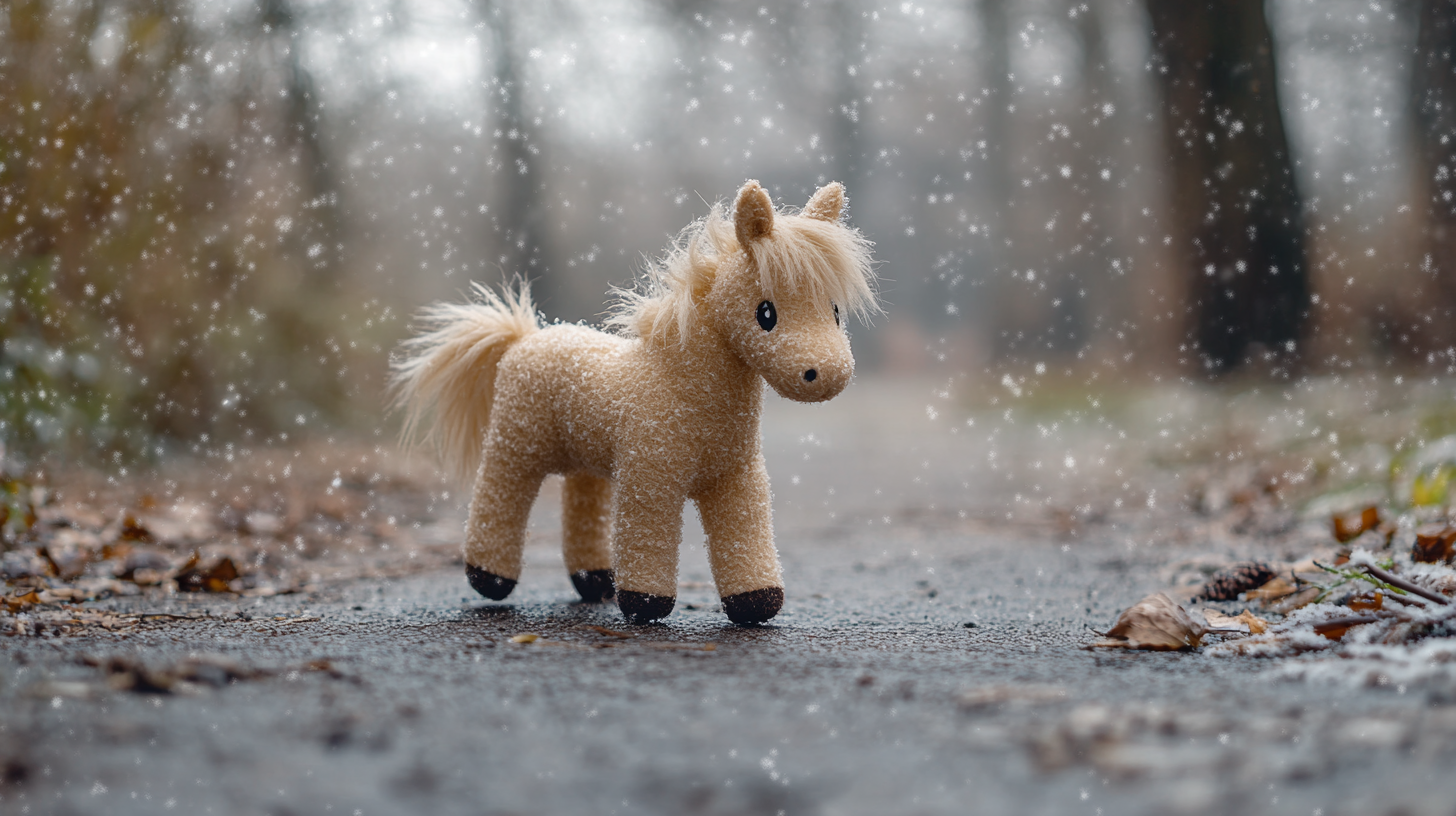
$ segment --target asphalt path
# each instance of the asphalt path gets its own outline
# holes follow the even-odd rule
[[[1049,486],[989,468],[984,424],[953,434],[922,383],[855,388],[824,408],[771,403],[765,429],[788,603],[770,627],[734,628],[718,608],[690,511],[677,609],[661,625],[628,627],[612,606],[575,603],[554,542],[559,523],[548,488],[536,515],[523,579],[507,603],[488,603],[470,593],[459,567],[328,586],[313,594],[252,599],[176,595],[161,611],[206,619],[158,621],[131,632],[0,640],[0,813],[31,814],[892,814],[1456,814],[1456,692],[1449,688],[1278,681],[1276,663],[1192,654],[1093,652],[1082,647],[1123,608],[1165,583],[1168,565],[1196,554],[1196,543],[1167,546],[1115,524],[1068,527],[1032,521],[1017,509]],[[103,666],[109,657],[163,669],[193,662],[214,667],[164,694],[112,689]],[[1003,456],[1040,456],[1032,442],[1002,447]],[[1079,488],[1058,476],[1071,503]]]

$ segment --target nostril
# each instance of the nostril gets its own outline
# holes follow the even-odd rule
[[[809,369],[803,375],[805,380],[809,382],[813,382],[817,377],[817,371],[814,369]]]

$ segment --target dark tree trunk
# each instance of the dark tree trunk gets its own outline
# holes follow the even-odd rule
[[[1122,299],[1120,279],[1125,270],[1113,268],[1113,262],[1120,254],[1114,237],[1118,194],[1113,172],[1118,163],[1120,123],[1127,113],[1120,111],[1108,53],[1103,0],[1077,4],[1072,0],[1074,16],[1082,48],[1082,95],[1080,132],[1075,136],[1081,165],[1075,173],[1074,194],[1078,203],[1077,242],[1081,248],[1083,273],[1075,276],[1080,292],[1068,300],[1087,312],[1088,336],[1082,342],[1092,339],[1090,335],[1107,328],[1098,322],[1113,319],[1113,301]]]
[[[261,6],[261,20],[267,34],[275,38],[275,45],[284,51],[280,60],[286,94],[283,111],[285,131],[291,140],[303,167],[302,181],[305,185],[305,209],[312,215],[298,232],[295,241],[309,268],[323,281],[335,280],[339,272],[341,228],[339,213],[340,184],[332,166],[320,132],[322,124],[322,107],[313,78],[302,62],[300,51],[300,23],[289,0],[264,0]]]
[[[493,32],[493,66],[489,92],[495,127],[501,134],[497,142],[499,153],[498,165],[493,169],[492,190],[493,221],[497,238],[493,259],[507,276],[523,276],[535,282],[534,293],[538,307],[551,299],[551,282],[548,278],[546,221],[542,191],[544,179],[540,145],[530,117],[526,114],[524,94],[519,70],[521,61],[517,50],[514,9],[510,0],[487,0],[481,4],[484,19]]]
[[[1419,189],[1425,201],[1425,253],[1421,269],[1434,280],[1435,307],[1425,316],[1433,318],[1427,340],[1432,346],[1450,343],[1456,335],[1451,319],[1456,306],[1456,3],[1451,0],[1420,0],[1419,5],[1418,37],[1412,76],[1412,108]]]
[[[995,294],[990,300],[998,305],[992,313],[980,316],[992,330],[991,346],[999,356],[1010,354],[1016,344],[1012,339],[1026,325],[1027,314],[1014,307],[1017,288],[1009,278],[1014,261],[1014,191],[1010,170],[1015,157],[1011,142],[1012,117],[1009,110],[1013,94],[1010,59],[1010,25],[1007,9],[1010,0],[977,0],[975,5],[983,31],[982,66],[985,84],[977,152],[983,159],[975,175],[982,195],[991,202],[992,211],[988,214],[989,240],[985,242],[984,274]]]
[[[1299,353],[1298,345],[1308,313],[1309,289],[1301,206],[1280,107],[1273,44],[1262,0],[1147,0],[1156,72],[1164,97],[1166,151],[1170,168],[1175,249],[1188,277],[1193,340],[1204,368],[1212,374],[1231,370],[1251,360],[1262,349],[1287,372]]]
[[[859,75],[863,68],[865,32],[861,4],[852,0],[839,0],[831,9],[836,56],[833,68],[835,73],[829,133],[833,172],[833,180],[844,184],[851,198],[868,194],[865,183],[867,174],[862,103],[863,96]]]

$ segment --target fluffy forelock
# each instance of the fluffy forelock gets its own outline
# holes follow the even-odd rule
[[[783,290],[833,302],[863,320],[879,312],[871,254],[872,243],[846,224],[802,216],[791,210],[777,210],[772,231],[752,242],[749,269],[756,269],[767,296]],[[607,323],[625,335],[662,343],[688,338],[697,316],[697,301],[709,290],[725,260],[744,249],[737,240],[731,216],[721,203],[714,205],[706,217],[694,222],[677,235],[662,257],[648,264],[637,290],[616,290],[617,301],[610,311]]]

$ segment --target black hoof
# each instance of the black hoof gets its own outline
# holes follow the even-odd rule
[[[630,623],[640,624],[651,622],[666,617],[672,610],[675,604],[675,597],[666,597],[626,590],[621,590],[616,593],[619,609]]]
[[[613,570],[608,569],[600,570],[584,570],[575,572],[570,575],[571,581],[583,601],[591,603],[597,603],[610,599],[615,595],[614,576]]]
[[[784,590],[779,587],[767,587],[722,598],[722,606],[729,619],[736,624],[749,625],[761,623],[774,617],[782,608],[784,601]]]
[[[501,601],[510,594],[516,584],[516,580],[502,577],[475,566],[466,565],[466,576],[471,586],[481,595],[492,600]]]

